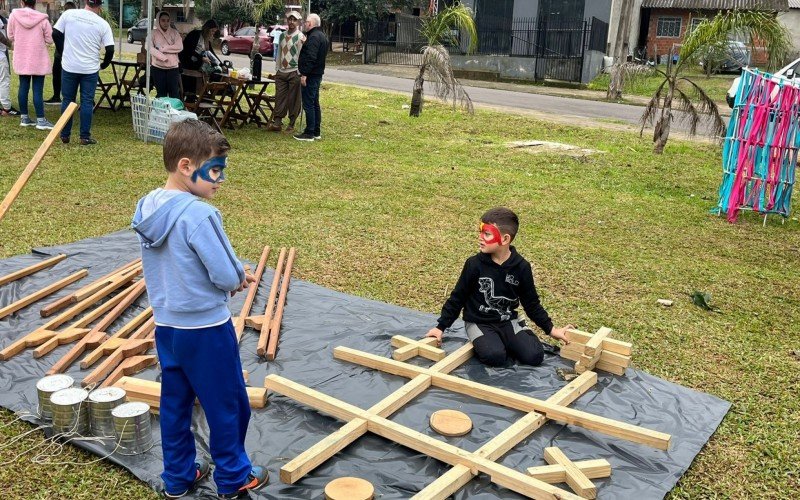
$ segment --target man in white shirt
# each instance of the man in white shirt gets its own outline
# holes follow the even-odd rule
[[[62,114],[70,102],[75,102],[79,86],[81,99],[80,110],[80,145],[89,145],[98,143],[91,135],[91,127],[95,93],[98,81],[99,70],[104,69],[110,64],[114,53],[114,43],[112,31],[108,23],[99,16],[103,0],[86,0],[86,8],[68,10],[63,13],[54,26],[53,37],[57,47],[62,55]],[[71,118],[61,132],[62,143],[69,143],[72,126]],[[104,46],[105,52],[102,64],[99,59],[100,51]]]
[[[10,97],[10,90],[11,78],[9,61],[8,56],[8,49],[11,45],[11,41],[7,38],[6,31],[6,21],[0,14],[0,116],[18,116],[19,112],[12,105]]]

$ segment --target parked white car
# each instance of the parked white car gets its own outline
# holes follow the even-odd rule
[[[792,80],[800,84],[800,57],[772,75],[775,77]],[[741,78],[742,77],[736,77],[733,81],[726,95],[726,100],[729,107],[733,108],[735,98]]]

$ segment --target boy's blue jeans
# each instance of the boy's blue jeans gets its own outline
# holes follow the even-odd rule
[[[246,483],[253,466],[246,454],[244,443],[251,412],[243,376],[234,327],[229,319],[225,324],[209,328],[185,329],[157,326],[155,337],[161,372],[160,422],[164,467],[163,479],[166,491],[174,494],[181,493],[190,488],[196,477],[196,460],[195,439],[191,429],[192,413],[196,396],[203,407],[210,431],[209,449],[215,466],[214,479],[219,494],[232,494]]]
[[[98,81],[98,73],[85,74],[73,73],[64,70],[62,73],[62,87],[61,91],[63,97],[61,107],[62,114],[70,103],[75,102],[79,86],[80,88],[80,108],[79,112],[80,120],[80,138],[90,138],[94,104],[94,99]],[[61,138],[69,138],[72,130],[72,117],[61,132]]]
[[[18,97],[20,114],[24,115],[28,115],[28,97],[32,81],[33,93],[33,98],[34,106],[37,118],[45,118],[44,106],[43,91],[45,77],[41,75],[19,75],[19,82]]]
[[[316,136],[321,136],[321,110],[319,100],[319,95],[322,79],[322,75],[311,75],[306,77],[306,86],[301,87],[301,91],[303,107],[306,115],[306,125],[304,133]]]

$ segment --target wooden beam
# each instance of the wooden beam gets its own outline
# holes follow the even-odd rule
[[[435,346],[438,341],[432,337],[425,338],[417,340],[400,335],[394,335],[391,340],[392,346],[396,347],[392,356],[396,361],[404,361],[417,356],[421,356],[433,361],[441,361],[446,355],[445,351]]]
[[[83,379],[81,383],[83,387],[94,385],[99,383],[108,376],[127,358],[142,354],[155,346],[154,333],[155,325],[154,320],[152,317],[127,339],[122,340],[121,344],[99,365],[88,375]],[[85,368],[82,362],[81,367]]]
[[[280,249],[277,263],[274,272],[273,279],[261,324],[259,340],[257,346],[257,354],[262,357],[266,355],[269,338],[271,320],[274,314],[275,307],[275,303],[277,296],[283,267],[285,263],[285,259],[287,251],[285,247]]]
[[[254,275],[255,281],[250,285],[243,305],[241,311],[234,324],[237,338],[237,342],[240,341],[242,335],[245,327],[245,323],[253,304],[270,251],[270,247],[266,245],[263,250]]]
[[[620,361],[610,362],[606,359],[611,356],[622,356],[617,354],[606,351],[602,351],[599,359],[593,368],[596,370],[601,370],[618,375],[624,375],[626,370],[626,366],[621,366]],[[574,361],[581,359],[582,355],[577,349],[571,349],[569,345],[561,347],[560,353],[561,357]],[[631,359],[625,358],[627,361],[624,363],[629,364]]]
[[[515,422],[509,427],[486,443],[474,453],[478,455],[496,461],[541,427],[548,420],[545,416],[535,412],[530,412]],[[472,479],[473,473],[466,465],[456,465],[449,471],[430,484],[414,496],[412,500],[444,500],[455,493]],[[573,380],[546,400],[555,404],[566,405],[570,404],[592,387],[597,382],[597,375],[592,372],[586,372]]]
[[[0,204],[0,220],[1,220],[26,184],[31,176],[42,160],[54,141],[57,139],[61,131],[72,116],[77,108],[77,104],[72,101],[65,109],[58,120],[44,140],[28,164],[1,203]]]
[[[48,317],[58,311],[74,303],[78,302],[77,295],[92,290],[96,291],[109,283],[110,278],[140,263],[142,259],[135,259],[97,280],[62,298],[43,306],[40,312],[42,317]]]
[[[100,388],[114,385],[116,381],[125,376],[133,376],[148,367],[156,365],[157,361],[157,357],[154,355],[142,355],[138,356],[134,356],[125,360],[100,384]]]
[[[546,462],[551,465],[559,465],[565,468],[566,482],[574,492],[584,498],[592,499],[596,498],[596,487],[588,477],[557,447],[546,447],[544,450],[544,457]]]
[[[53,266],[67,257],[65,254],[59,254],[55,256],[41,261],[37,263],[24,268],[1,277],[0,278],[0,286],[17,280],[21,278],[32,274],[48,267]]]
[[[604,351],[608,351],[626,356],[630,356],[632,352],[632,344],[618,340],[606,338],[602,343],[602,347]],[[576,342],[582,344],[586,344],[594,334],[573,329],[569,329],[565,332],[567,337],[570,342]]]
[[[266,351],[265,357],[269,362],[275,359],[283,314],[293,265],[296,253],[296,249],[291,247],[288,254],[286,264],[283,275],[274,317],[271,321],[270,326],[269,338]]]
[[[612,474],[612,466],[606,459],[596,459],[574,462],[573,463],[588,479],[596,479],[608,477]],[[527,473],[532,476],[545,482],[553,484],[566,482],[566,470],[564,466],[559,464],[527,468]]]
[[[664,450],[669,450],[670,435],[554,404],[498,388],[435,372],[428,369],[340,346],[334,349],[334,358],[343,360],[409,378],[422,374],[432,375],[432,385],[525,412],[537,411],[545,414],[548,418],[561,422],[582,427],[616,437]]]
[[[608,351],[602,350],[598,362],[602,362],[624,368],[630,367],[631,359],[629,356],[622,355]],[[563,357],[567,359],[576,360],[582,355],[583,349],[583,344],[568,344],[561,346],[560,350],[567,353],[561,357]]]
[[[88,274],[88,270],[84,269],[55,282],[33,293],[26,296],[7,306],[0,309],[0,319],[4,318],[9,315],[43,298],[48,296],[81,279]]]
[[[48,371],[48,375],[62,373],[82,354],[88,349],[95,349],[109,338],[106,331],[119,317],[124,311],[138,299],[145,290],[145,283],[142,279],[140,282],[124,292],[124,297],[116,307],[112,310],[96,325]],[[124,334],[129,327],[131,332],[147,319],[153,310],[149,307],[120,330],[120,334]]]
[[[280,474],[281,481],[288,484],[293,484],[319,465],[327,460],[366,433],[366,421],[362,419],[355,419],[338,431],[328,436],[281,467]],[[371,407],[368,412],[387,418],[426,389],[431,386],[431,377],[427,375],[419,375]],[[473,348],[471,343],[467,343],[449,355],[443,360],[431,367],[432,370],[448,373],[470,358]]]
[[[608,337],[609,339],[612,332],[611,328],[601,327],[584,346],[584,354],[588,356],[594,356],[601,348],[603,341]]]
[[[272,374],[266,377],[265,384],[268,389],[280,393],[317,410],[345,421],[349,421],[359,418],[367,421],[368,430],[383,437],[452,465],[463,464],[489,475],[494,483],[533,498],[562,499],[576,500],[580,498],[571,493],[530,477],[524,474],[436,439],[344,402],[276,375]]]
[[[95,363],[101,358],[109,354],[118,348],[128,338],[138,332],[138,336],[141,337],[146,334],[149,330],[154,328],[154,324],[152,318],[152,307],[148,307],[126,324],[122,326],[119,330],[107,338],[103,339],[81,362],[81,368],[86,369]],[[74,361],[80,354],[79,352],[77,356],[71,359],[70,363]]]
[[[126,390],[129,399],[146,402],[157,410],[159,409],[160,405],[161,383],[127,376],[123,376],[113,383],[112,385]],[[251,408],[259,409],[265,407],[267,402],[267,392],[266,388],[260,387],[248,387],[246,388]],[[195,404],[200,403],[196,400]]]

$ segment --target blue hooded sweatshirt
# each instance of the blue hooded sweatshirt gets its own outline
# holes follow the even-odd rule
[[[142,262],[149,300],[157,325],[179,328],[195,328],[215,326],[226,322],[231,316],[228,306],[229,292],[237,289],[245,278],[244,270],[222,228],[222,219],[218,210],[189,193],[156,189],[139,200],[132,224],[142,245]]]

